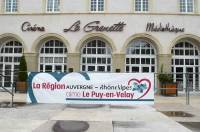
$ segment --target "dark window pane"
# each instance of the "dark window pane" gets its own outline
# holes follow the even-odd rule
[[[97,50],[97,54],[102,54],[102,49],[98,48]]]
[[[141,60],[141,64],[145,64],[145,58],[142,58]]]
[[[151,68],[151,72],[155,72],[155,67],[153,65]]]
[[[92,58],[92,63],[95,64],[96,64],[96,58]]]
[[[179,65],[179,59],[175,59],[175,65]]]
[[[86,54],[86,48],[83,49],[83,54]]]
[[[129,58],[126,58],[126,64],[129,64]]]
[[[155,59],[153,58],[150,60],[152,61],[151,64],[155,64]]]
[[[105,66],[98,66],[98,71],[102,71],[100,72],[105,71]]]
[[[150,64],[150,59],[148,58],[146,58],[146,64]]]
[[[135,64],[135,58],[131,58],[131,64]]]
[[[86,71],[85,66],[84,64],[82,67],[82,71]]]
[[[68,66],[64,65],[64,72],[67,72],[67,67]]]
[[[101,62],[102,58],[97,58],[97,64],[101,64]]]
[[[87,54],[91,54],[92,52],[91,53],[91,48],[88,48],[87,50]]]
[[[88,71],[95,71],[95,66],[88,66]]]
[[[87,58],[87,63],[91,63],[91,58]]]
[[[129,66],[126,66],[126,72],[129,72]]]
[[[190,50],[190,55],[194,55],[194,50]]]
[[[132,72],[137,72],[138,74],[139,70],[139,67],[132,67]]]
[[[83,56],[82,60],[82,64],[83,63],[87,62],[84,60],[86,60]]]
[[[142,72],[147,73],[149,72],[149,67],[142,67]]]
[[[199,63],[198,59],[195,59],[195,65],[198,65],[198,61]]]
[[[40,72],[43,72],[43,65],[40,65]]]
[[[194,65],[194,60],[192,58],[190,61],[190,65]]]
[[[180,65],[184,65],[184,60],[182,59],[180,59]]]
[[[140,54],[140,49],[136,49],[136,54]]]
[[[102,58],[102,64],[106,64],[106,58]]]
[[[187,42],[185,42],[185,46],[186,48],[190,47],[190,44]]]
[[[111,58],[107,58],[107,64],[111,64]]]
[[[155,54],[154,49],[152,49],[152,53],[150,54]]]
[[[185,55],[190,55],[189,52],[189,50],[185,50]]]
[[[175,55],[179,55],[179,50],[175,50]]]
[[[111,70],[111,66],[107,66],[107,71],[110,72]]]
[[[92,54],[96,54],[96,48],[92,48]]]
[[[198,55],[198,51],[196,49],[195,51],[195,55]]]
[[[52,66],[48,65],[46,65],[45,68],[45,72],[52,72]]]
[[[146,52],[146,54],[150,54],[150,49],[147,49]]]
[[[183,50],[181,50],[179,51],[180,55],[184,55],[184,54]]]
[[[145,49],[142,49],[141,52],[141,54],[145,54]]]
[[[140,59],[138,58],[136,58],[136,64],[140,64]]]
[[[185,59],[185,65],[189,65],[189,59]]]

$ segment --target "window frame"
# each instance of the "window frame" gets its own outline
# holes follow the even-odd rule
[[[106,0],[103,0],[103,10],[101,10],[103,11],[99,10],[99,3],[98,5],[99,1],[100,0],[96,0],[96,10],[92,11],[92,0],[90,0],[89,9],[90,12],[93,13],[104,13],[105,11],[105,9],[106,5],[105,7],[106,3],[105,4]]]
[[[86,42],[81,48],[80,68],[80,71],[85,72],[89,72],[94,73],[92,72],[102,73],[108,73],[112,72],[112,49],[108,43],[101,39],[97,39],[99,38],[95,39],[92,39]],[[104,67],[104,71],[99,71],[101,70],[97,69],[101,67]],[[91,70],[90,72],[89,67],[93,67],[95,69],[92,71]],[[98,46],[100,43],[103,44],[102,46]],[[94,51],[92,51],[94,48],[95,52],[96,53],[91,53]],[[96,46],[91,46],[94,44],[91,43],[95,43]],[[101,49],[101,53],[97,53],[100,51]],[[104,44],[106,46],[103,46]],[[91,51],[90,52],[90,53],[87,52]],[[90,46],[88,45],[92,45]],[[89,61],[90,59],[90,63]],[[83,68],[84,66],[84,70]],[[106,53],[103,53],[104,52]],[[98,62],[99,61],[101,62]]]
[[[133,73],[135,72],[131,69],[134,67],[136,67],[138,68],[138,72],[135,73],[156,73],[157,71],[157,59],[156,55],[157,53],[156,49],[152,43],[148,41],[141,39],[135,39],[137,40],[132,40],[128,45],[126,49],[125,62],[124,60],[125,68],[125,72],[128,73]],[[149,68],[148,72],[143,72],[143,69],[141,68]],[[142,47],[142,44],[149,45],[149,47]],[[135,52],[136,53],[130,53],[133,51],[137,51],[135,50],[139,50],[139,53]],[[145,53],[142,53],[143,50],[145,50]],[[149,53],[147,53],[147,50],[149,50]],[[132,62],[133,60],[133,64]],[[142,61],[143,60],[145,61]],[[150,61],[147,61],[148,60]]]
[[[49,10],[48,12],[48,5],[50,4],[48,4],[50,0],[46,0],[46,13],[60,13],[61,9],[61,0],[58,0],[59,4],[58,7],[58,11],[55,11],[56,7],[55,9],[55,1],[57,0],[52,0],[52,6],[51,4],[52,8],[52,11]],[[50,8],[49,7],[49,9],[50,9]]]
[[[0,62],[1,68],[0,70],[1,74],[7,77],[7,79],[10,77],[9,82],[12,82],[12,83],[16,81],[18,72],[19,70],[20,58],[22,57],[23,51],[24,50],[23,47],[22,43],[15,39],[11,39],[2,43],[2,45],[0,47],[1,53],[0,58]],[[3,83],[5,87],[11,88],[11,87],[10,83],[8,84],[4,84],[7,82],[6,79],[6,78],[0,78],[0,85],[1,87]],[[6,66],[10,66],[11,69],[7,71],[8,72],[10,72],[9,76],[8,74],[7,76],[6,71]],[[9,85],[10,86],[5,86],[5,85]]]
[[[41,72],[46,72],[47,70],[45,68],[46,66],[50,66],[52,67],[52,71],[51,72],[55,72],[57,71],[55,67],[57,66],[61,66],[61,71],[63,72],[67,72],[68,65],[67,61],[68,57],[68,50],[66,46],[61,40],[55,39],[48,39],[47,41],[43,42],[39,50],[38,63],[38,71]],[[60,59],[63,61],[61,62],[56,62],[54,61],[58,60]],[[62,49],[62,53],[56,52],[60,50],[57,49]],[[45,62],[48,60],[52,60],[52,62]],[[55,44],[58,42],[59,44],[59,46]],[[48,53],[45,52],[48,51]],[[48,71],[49,72],[51,71]]]
[[[17,0],[11,0],[11,3],[10,7],[11,5],[10,9],[8,8],[7,7],[8,0],[4,0],[4,12],[9,14],[10,13],[17,13],[19,10],[19,1]],[[14,1],[16,1],[16,9],[14,12],[13,8],[14,10]],[[10,10],[7,10],[8,9]]]
[[[138,0],[134,0],[134,12],[139,13],[148,13],[150,9],[150,0],[147,0],[147,10],[144,11],[145,7],[144,9],[145,6],[144,5],[144,0],[139,0],[140,2],[139,1],[140,5],[140,8],[139,9],[141,10],[137,11],[136,8],[136,1]]]
[[[184,5],[185,11],[180,11],[183,9],[181,7],[182,3],[181,5],[181,0],[179,0],[179,12],[185,14],[193,14],[195,11],[195,0],[192,0],[193,4],[192,5],[192,11],[190,12],[188,12],[189,7],[188,9],[189,6],[188,3],[189,0],[182,0],[184,1]]]

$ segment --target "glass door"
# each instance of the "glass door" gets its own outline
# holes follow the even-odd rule
[[[184,76],[183,71],[184,73],[184,68],[182,67],[175,67],[175,74],[174,78],[175,76],[175,80],[177,83],[177,87],[179,91],[183,91],[185,87],[184,85],[186,85],[182,82],[184,82]]]
[[[195,88],[195,80],[194,67],[186,67],[185,71],[186,69],[186,78],[185,83],[186,81],[186,87],[189,88],[190,91],[193,91]]]
[[[11,82],[13,81],[12,78],[13,80],[12,75],[12,65],[8,64],[3,65],[5,66],[4,76],[5,76],[3,79],[3,86],[6,87],[11,87]]]

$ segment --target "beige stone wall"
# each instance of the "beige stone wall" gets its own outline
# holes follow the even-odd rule
[[[125,54],[113,54],[112,57],[112,72],[116,72],[116,69],[120,69],[120,72],[125,72]]]
[[[80,70],[80,53],[68,53],[67,58],[69,59],[67,61],[68,69],[71,68],[73,68],[74,73],[75,72],[79,72]]]
[[[169,14],[181,14],[179,10],[179,0],[149,0],[149,9],[148,13],[152,13]],[[90,0],[60,0],[60,11],[57,13],[91,13],[90,8]],[[102,12],[105,13],[138,13],[134,11],[135,1],[136,0],[105,0],[105,11]],[[30,14],[37,13],[39,14],[46,13],[46,4],[47,0],[18,0],[18,6],[19,10],[16,14]],[[199,0],[195,0],[194,2],[195,14],[199,14],[200,4]],[[2,13],[3,15],[4,11],[4,0],[0,0],[0,14]]]
[[[171,71],[171,62],[172,56],[169,54],[159,54],[157,57],[157,62],[158,60],[157,65],[158,72],[157,70],[158,73],[161,72],[161,67],[163,64],[163,72],[166,73],[170,73]]]
[[[27,68],[28,72],[34,72],[38,71],[38,55],[35,53],[24,53],[27,63]]]

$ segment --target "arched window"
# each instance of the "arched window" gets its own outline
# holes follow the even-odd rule
[[[63,43],[64,42],[62,42],[58,40],[50,40],[46,42],[42,45],[42,46],[40,50],[39,59],[39,71],[42,72],[57,72],[55,71],[62,72],[66,72],[67,70],[67,49]]]
[[[155,50],[151,44],[143,40],[134,40],[128,45],[126,53],[126,61],[125,63],[126,67],[125,71],[128,72],[145,73],[154,73],[156,68],[156,59]]]
[[[15,82],[17,78],[17,73],[19,69],[19,65],[20,59],[22,55],[23,48],[21,43],[17,41],[9,41],[4,44],[3,44],[1,48],[0,67],[0,74],[4,75],[6,77],[0,77],[0,86],[9,87],[11,87],[11,83]]]
[[[174,79],[178,84],[179,90],[184,90],[182,89],[186,87],[186,79],[188,82],[188,84],[187,86],[191,88],[191,90],[198,89],[199,89],[199,52],[197,47],[190,42],[188,41],[184,41],[177,43],[172,49],[171,51],[172,55],[172,71],[174,74]],[[187,73],[187,78],[186,78],[186,74],[184,73]],[[193,74],[196,73],[198,74]]]
[[[82,47],[81,52],[81,71],[98,72],[111,72],[112,57],[111,56],[111,49],[109,45],[108,47],[108,44],[101,40],[97,39],[98,40],[93,40],[88,42]]]

